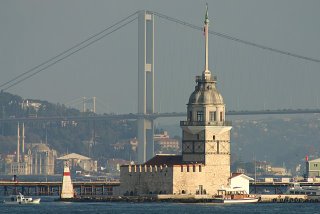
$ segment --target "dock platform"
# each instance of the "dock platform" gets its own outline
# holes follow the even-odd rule
[[[0,195],[4,195],[4,196],[13,194],[17,194],[19,192],[26,195],[42,195],[55,196],[55,195],[59,196],[61,192],[62,185],[61,181],[46,182],[42,182],[10,181],[0,181]],[[78,195],[98,195],[96,196],[103,195],[113,195],[114,191],[114,188],[119,186],[121,184],[117,181],[77,181],[73,183],[74,188]]]

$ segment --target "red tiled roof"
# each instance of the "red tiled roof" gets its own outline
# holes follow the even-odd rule
[[[146,165],[165,165],[169,166],[183,164],[182,160],[182,156],[180,155],[157,155],[155,156],[143,164]]]

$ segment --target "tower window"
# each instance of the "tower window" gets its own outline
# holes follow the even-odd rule
[[[203,117],[204,115],[203,111],[197,111],[197,121],[203,121]]]
[[[212,121],[216,121],[216,112],[214,111],[210,111],[209,114],[209,120]]]
[[[199,172],[202,172],[202,168],[200,164],[199,167]]]
[[[192,121],[192,111],[189,111],[189,118],[188,116],[189,121]]]
[[[189,165],[187,165],[187,172],[189,172]]]
[[[217,154],[219,154],[219,141],[217,141]]]
[[[193,165],[193,172],[196,172],[196,167],[197,166]]]
[[[220,121],[223,121],[223,114],[224,113],[220,112]]]

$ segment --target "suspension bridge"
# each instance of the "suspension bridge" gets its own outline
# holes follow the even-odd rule
[[[100,115],[72,117],[59,117],[7,118],[2,118],[0,122],[66,120],[97,120],[120,119],[134,119],[138,120],[139,160],[139,162],[143,162],[153,156],[153,121],[158,118],[165,117],[181,117],[187,114],[184,112],[164,112],[160,110],[162,105],[170,106],[174,99],[180,103],[185,103],[186,96],[180,94],[190,93],[191,78],[196,75],[188,73],[183,75],[177,74],[166,75],[165,85],[161,96],[155,95],[155,82],[160,81],[154,78],[158,71],[155,68],[156,57],[154,56],[155,48],[154,42],[155,32],[155,17],[168,22],[196,32],[202,31],[203,27],[199,26],[153,11],[138,11],[122,19],[112,25],[80,42],[66,50],[36,66],[5,82],[0,85],[1,91],[6,91],[59,63],[68,59],[79,52],[138,20],[138,100],[138,113]],[[277,95],[269,84],[270,78],[264,74],[261,76],[266,78],[266,82],[260,85],[254,79],[257,75],[249,72],[247,78],[239,74],[233,73],[229,75],[222,73],[222,80],[231,79],[231,84],[222,87],[221,91],[225,91],[224,87],[231,87],[234,93],[246,94],[250,98],[243,99],[243,102],[247,102],[254,93],[255,90],[260,90],[260,86],[265,89],[269,87],[269,91],[261,93],[263,110],[233,110],[226,113],[230,115],[282,114],[320,113],[318,106],[318,97],[316,88],[316,78],[311,78],[315,82],[311,82],[305,86],[304,90],[311,91],[309,94],[315,102],[315,108],[311,109],[305,108],[296,110],[292,109],[283,110],[283,107],[278,110],[269,110],[266,99],[277,96],[288,103],[293,104],[295,94],[302,88],[289,89],[285,89]],[[295,60],[294,64],[302,64],[307,66],[309,72],[319,69],[320,60],[315,58],[297,54],[237,38],[229,35],[209,30],[209,34],[217,38],[262,51],[264,54],[269,53]],[[222,92],[230,101],[234,109],[239,109],[240,103],[239,96]],[[298,85],[303,79],[305,84],[310,80],[305,80],[304,74],[297,75],[293,80],[289,78],[293,85]],[[224,70],[223,66],[218,64],[220,56],[214,53],[215,63],[213,73],[220,70]],[[166,87],[169,85],[179,85],[177,90]],[[194,66],[190,71],[200,73],[201,69],[200,70]],[[246,84],[250,87],[254,86],[254,89],[248,89],[248,87],[240,87],[241,84]],[[273,70],[273,66],[268,65],[263,70]],[[202,45],[197,41],[197,48],[191,46],[192,48],[201,49]],[[92,109],[96,113],[95,98],[92,99],[94,103]],[[283,84],[278,87],[287,86],[282,76]],[[83,101],[83,111],[86,111],[85,101]],[[160,71],[158,76],[163,82],[163,78]],[[221,50],[220,43],[217,43],[218,50]],[[199,61],[189,63],[196,64],[201,64]],[[246,63],[250,63],[251,59],[246,59]],[[293,92],[288,94],[289,98],[286,97],[288,91]],[[166,57],[171,58],[170,52]],[[229,64],[226,68],[231,69]],[[224,55],[229,55],[225,51]],[[154,98],[159,96],[159,100]],[[168,64],[159,62],[159,64]],[[156,105],[158,110],[154,109]]]

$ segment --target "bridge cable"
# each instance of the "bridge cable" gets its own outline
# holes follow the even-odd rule
[[[17,76],[10,80],[0,85],[0,89],[1,88],[16,80],[25,75],[34,71],[42,66],[47,64],[65,54],[80,46],[96,37],[113,28],[123,22],[127,20],[136,15],[139,11],[136,12],[124,18],[107,28],[93,35],[81,42],[64,51],[59,54],[40,64]],[[40,70],[36,72],[31,74],[19,81],[10,85],[2,90],[6,90],[29,78],[46,69],[57,63],[81,50],[98,41],[108,35],[116,31],[137,19],[137,17],[135,17],[135,18],[116,28],[112,31],[104,35],[99,38],[94,40],[86,45],[74,51],[62,58],[46,66]]]
[[[104,35],[99,38],[94,40],[86,45],[70,53],[62,58],[59,59],[53,62],[48,65],[47,65],[43,68],[31,74],[16,82],[8,86],[1,90],[6,90],[22,82],[23,81],[28,79],[46,69],[63,60],[76,53],[85,48],[98,41],[123,27],[129,24],[135,20],[137,19],[137,17],[123,24],[116,28],[112,31]]]
[[[258,48],[262,49],[267,50],[278,53],[297,58],[303,59],[309,61],[320,63],[320,60],[318,59],[313,58],[300,55],[286,51],[281,50],[269,47],[255,43],[240,39],[226,34],[220,33],[213,31],[209,30],[209,34],[213,34],[213,35],[217,36],[230,40],[244,44],[252,46]],[[203,31],[203,27],[200,27],[175,18],[170,17],[166,15],[156,12],[152,11],[148,11],[161,18],[177,23],[191,28],[197,30]]]
[[[83,41],[79,43],[74,46],[39,65],[19,75],[7,82],[0,85],[0,88],[12,82],[25,75],[34,71],[38,68],[54,60],[72,50],[87,42],[103,33],[108,30],[118,25],[124,21],[139,13],[139,11],[137,11],[111,26],[105,29]],[[240,39],[224,34],[213,31],[209,31],[209,33],[223,38],[249,45],[259,48],[271,51],[290,56],[310,61],[316,62],[320,63],[320,60],[284,51],[261,45],[251,42]],[[130,23],[134,21],[137,17],[128,22],[124,24],[107,34],[97,39],[82,47],[62,58],[50,64],[38,71],[10,85],[2,90],[6,90],[29,78],[59,62],[68,57],[85,48],[108,35],[114,32]],[[159,17],[191,28],[193,29],[202,31],[203,28],[186,22],[175,18],[170,17],[160,13],[152,11],[148,11]]]

